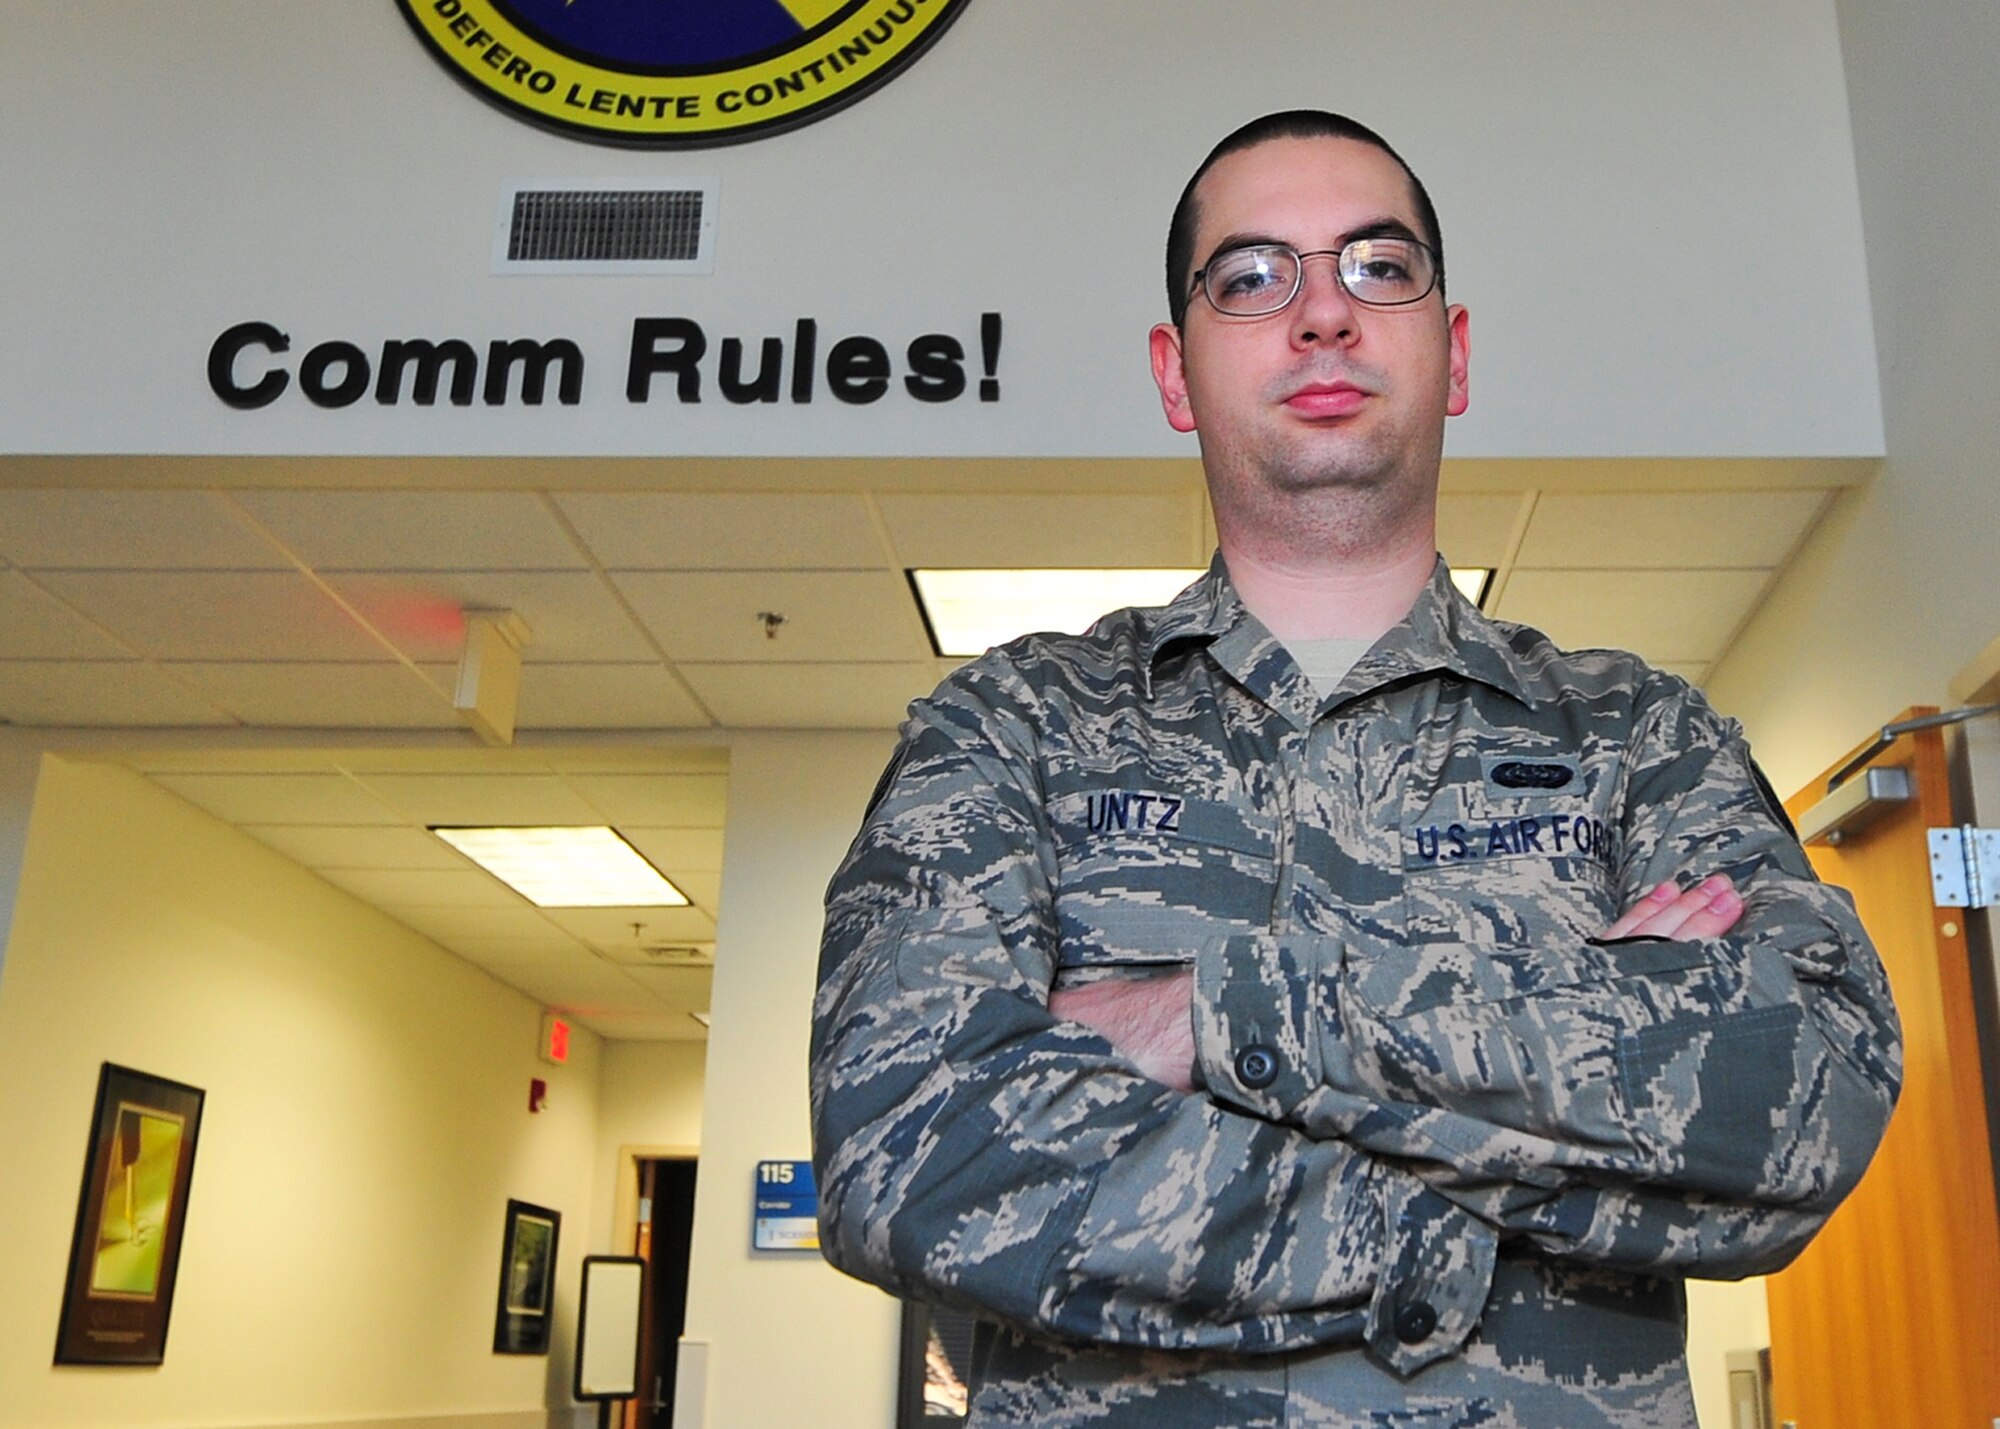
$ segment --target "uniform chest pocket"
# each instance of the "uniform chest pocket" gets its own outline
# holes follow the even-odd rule
[[[1455,942],[1501,948],[1589,938],[1602,932],[1619,914],[1613,876],[1613,831],[1601,820],[1586,814],[1545,814],[1482,819],[1410,821],[1402,830],[1406,936],[1412,943]]]
[[[1056,893],[1060,966],[1068,968],[1189,962],[1198,948],[1220,935],[1267,928],[1275,889],[1275,833],[1236,805],[1145,790],[1090,790],[1050,802],[1059,869]]]

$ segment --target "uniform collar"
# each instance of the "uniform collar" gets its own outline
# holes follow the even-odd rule
[[[1444,670],[1490,687],[1529,705],[1535,703],[1532,674],[1502,628],[1482,615],[1451,583],[1449,569],[1440,555],[1428,583],[1409,613],[1371,648],[1341,682],[1329,703],[1340,703],[1380,686]],[[1286,647],[1244,607],[1218,551],[1204,575],[1158,612],[1144,641],[1144,677],[1149,698],[1158,664],[1173,649],[1184,644],[1206,645],[1212,658],[1249,691],[1274,706],[1311,719],[1320,704]]]

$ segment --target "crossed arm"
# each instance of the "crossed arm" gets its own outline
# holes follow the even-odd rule
[[[1195,1044],[1193,1015],[1194,973],[1190,970],[1147,979],[1111,979],[1054,989],[1049,999],[1050,1014],[1094,1029],[1150,1079],[1184,1093],[1192,1092]],[[1726,876],[1713,875],[1684,890],[1672,882],[1661,882],[1599,935],[1604,939],[1632,937],[1690,940],[1722,936],[1741,919],[1745,903]]]

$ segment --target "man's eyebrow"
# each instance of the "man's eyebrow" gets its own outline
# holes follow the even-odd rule
[[[1370,219],[1338,236],[1332,246],[1337,249],[1357,240],[1373,238],[1396,238],[1419,242],[1425,241],[1407,224],[1391,215]],[[1297,247],[1292,240],[1257,231],[1240,231],[1224,236],[1209,253],[1207,262],[1211,263],[1222,254],[1241,248],[1268,245]]]

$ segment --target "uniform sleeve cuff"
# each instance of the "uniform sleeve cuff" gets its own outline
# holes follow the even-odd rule
[[[1312,1007],[1316,979],[1311,942],[1248,933],[1215,940],[1198,950],[1195,962],[1194,1017],[1195,1058],[1199,1081],[1214,1101],[1273,1120],[1284,1121],[1317,1086],[1319,1079],[1319,1020]]]
[[[1406,1174],[1393,1172],[1384,1205],[1385,1260],[1368,1313],[1366,1341],[1374,1355],[1405,1378],[1441,1358],[1459,1352],[1479,1321],[1490,1292],[1497,1250],[1496,1231]]]

